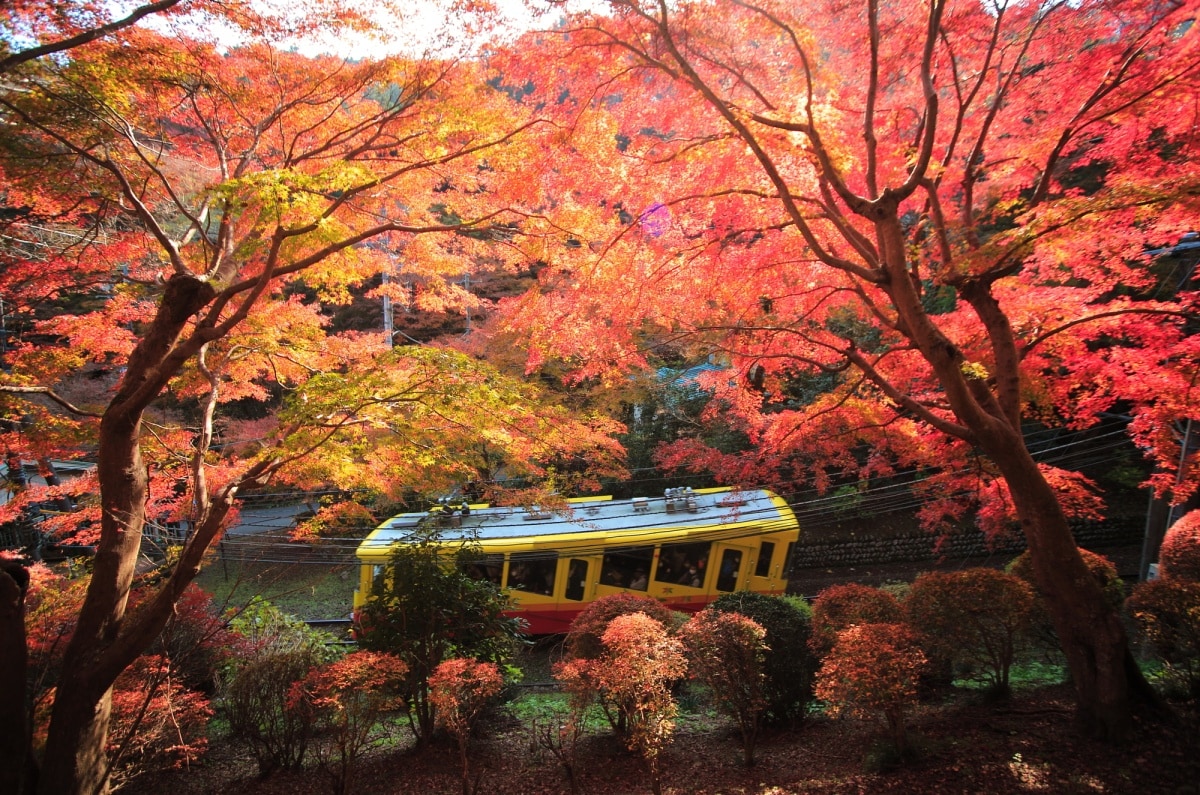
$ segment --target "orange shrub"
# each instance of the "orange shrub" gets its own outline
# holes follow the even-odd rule
[[[829,703],[831,714],[846,713],[863,716],[882,713],[886,720],[890,735],[898,752],[907,754],[908,746],[904,716],[908,707],[917,701],[919,678],[928,661],[919,647],[919,638],[913,630],[902,624],[876,624],[855,624],[837,634],[836,642],[824,661],[817,675],[816,696]]]
[[[573,621],[566,639],[568,658],[594,658],[603,652],[601,640],[611,621],[618,616],[642,613],[654,619],[670,630],[682,623],[682,616],[672,611],[656,599],[643,595],[627,593],[618,593],[599,598],[588,605]]]
[[[670,636],[661,622],[644,613],[617,615],[610,621],[601,638],[602,652],[595,658],[575,658],[555,667],[555,675],[573,697],[573,704],[581,706],[594,698],[609,712],[611,721],[629,748],[639,753],[647,763],[654,793],[660,793],[658,757],[671,738],[677,708],[671,691],[672,685],[686,675],[687,664],[680,641]]]
[[[1036,645],[1051,655],[1058,655],[1059,642],[1051,617],[1035,578],[1030,554],[1026,551],[1017,557],[1005,569],[1029,583],[1033,589],[1034,601],[1030,633]],[[1125,600],[1125,586],[1114,564],[1102,555],[1080,548],[1079,552],[1085,565],[1101,588],[1105,601],[1116,611],[1120,610]]]
[[[1136,586],[1128,602],[1129,609],[1143,637],[1151,644],[1164,666],[1164,678],[1192,697],[1200,697],[1200,582],[1166,578],[1141,583]]]
[[[331,771],[335,793],[339,795],[349,792],[353,765],[359,757],[374,741],[376,727],[385,713],[402,708],[405,704],[398,693],[409,668],[400,658],[392,654],[369,651],[356,651],[335,662],[312,669],[305,679],[293,685],[289,699],[291,709],[312,709],[329,739],[328,745],[317,749],[325,769]]]
[[[741,733],[745,765],[753,766],[755,748],[767,703],[765,657],[767,649],[764,628],[753,620],[737,613],[725,613],[707,609],[697,614],[682,627],[680,635],[688,651],[690,676],[703,682],[712,692],[719,709],[734,720]]]
[[[1160,576],[1200,583],[1200,508],[1189,512],[1174,523],[1167,532],[1160,547]]]
[[[818,656],[823,656],[831,650],[841,631],[858,624],[886,624],[901,623],[902,611],[899,603],[893,595],[878,588],[852,583],[827,587],[819,593],[813,603],[811,645]]]
[[[500,692],[503,682],[498,666],[494,663],[462,658],[451,658],[440,663],[429,678],[430,699],[437,712],[438,719],[456,740],[459,748],[463,793],[469,795],[472,790],[472,781],[468,751],[470,734],[476,719],[481,712]]]
[[[923,647],[931,659],[941,659],[952,663],[962,676],[985,680],[997,692],[1008,692],[1010,668],[1024,636],[1030,627],[1033,605],[1033,591],[1029,584],[1015,575],[988,568],[972,568],[951,572],[935,572],[922,575],[913,582],[904,606],[906,621],[921,634]]]

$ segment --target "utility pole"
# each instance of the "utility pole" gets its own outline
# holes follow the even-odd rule
[[[383,299],[382,309],[383,315],[383,328],[385,333],[387,348],[393,348],[394,322],[391,298],[388,289],[390,282],[390,260],[389,265],[385,267],[382,273]]]
[[[470,306],[465,306],[465,325],[464,336],[468,335],[472,332]],[[470,273],[464,273],[462,277],[461,283],[464,289],[469,292],[470,290]]]
[[[1186,504],[1167,505],[1165,501],[1156,499],[1152,490],[1139,569],[1139,580],[1143,581],[1149,578],[1150,566],[1157,561],[1159,552],[1163,538],[1172,525],[1195,504],[1195,497]],[[1186,470],[1187,461],[1194,452],[1191,447],[1197,443],[1193,428],[1193,420],[1187,419],[1182,434],[1180,458],[1177,470],[1176,484],[1182,484]]]

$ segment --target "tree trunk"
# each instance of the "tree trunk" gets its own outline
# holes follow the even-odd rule
[[[1144,680],[1129,650],[1128,640],[1118,617],[1106,602],[1100,588],[1081,557],[1060,504],[1054,492],[1022,445],[988,450],[989,455],[1001,469],[1008,484],[1029,549],[1037,583],[1044,596],[1069,667],[1076,694],[1080,727],[1085,733],[1098,738],[1119,741],[1128,734],[1132,726],[1133,696],[1147,693]]]
[[[77,626],[64,655],[62,678],[58,684],[45,753],[45,767],[39,790],[48,795],[89,795],[106,790],[107,762],[105,749],[109,720],[111,687],[118,674],[137,656],[137,651],[114,657],[114,644],[120,632],[140,546],[148,481],[137,438],[137,424],[114,427],[108,415],[101,424],[99,466],[102,510],[101,535],[91,580]]]
[[[137,627],[126,626],[126,608],[140,549],[150,479],[140,449],[141,418],[144,412],[201,343],[194,340],[186,350],[178,342],[190,319],[216,295],[211,285],[190,275],[177,275],[169,279],[154,318],[128,360],[125,375],[100,424],[97,466],[101,500],[101,532],[89,585],[74,634],[66,650],[51,719],[38,791],[47,795],[94,795],[107,789],[108,763],[105,747],[109,725],[112,685],[121,672],[141,654],[169,617],[174,602],[155,599],[138,618]]]
[[[0,682],[5,683],[0,689],[0,725],[7,727],[0,734],[0,793],[21,793],[26,785],[26,764],[29,757],[29,717],[26,711],[26,684],[28,660],[24,624],[24,598],[28,581],[28,572],[20,564],[13,561],[5,561],[0,570],[0,673]]]
[[[1011,325],[985,283],[963,285],[959,292],[975,310],[988,333],[995,356],[992,379],[998,386],[995,394],[985,381],[966,377],[962,369],[965,362],[957,346],[938,328],[925,310],[905,264],[905,237],[894,209],[883,213],[876,226],[881,250],[886,256],[886,288],[907,333],[933,368],[956,417],[976,445],[997,465],[1012,497],[1028,547],[1038,586],[1043,593],[1076,688],[1079,721],[1086,734],[1119,741],[1132,728],[1132,692],[1143,695],[1150,691],[1133,660],[1123,628],[1082,560],[1058,497],[1028,451],[1022,434],[1019,360]]]

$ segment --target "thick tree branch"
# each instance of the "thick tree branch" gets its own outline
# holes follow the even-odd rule
[[[158,0],[137,8],[127,16],[104,25],[90,29],[69,37],[16,52],[0,59],[0,74],[8,71],[21,64],[49,55],[66,51],[83,45],[135,24],[147,16],[167,10],[178,4],[183,0]]]
[[[942,432],[973,444],[975,440],[974,435],[967,426],[953,422],[936,413],[897,388],[894,383],[875,368],[857,348],[852,348],[845,353],[850,362],[863,373],[866,378],[877,387],[898,406],[932,427]]]
[[[1144,315],[1176,318],[1182,321],[1196,322],[1197,314],[1173,309],[1128,307],[1124,309],[1101,312],[1074,319],[1050,330],[1040,334],[1029,341],[1023,348],[1020,355],[1022,359],[1029,355],[1033,349],[1049,339],[1074,327],[1103,319],[1127,315]]]
[[[8,385],[0,384],[0,393],[24,395],[37,394],[43,395],[74,415],[99,419],[103,415],[94,412],[79,408],[58,394],[50,387]]]

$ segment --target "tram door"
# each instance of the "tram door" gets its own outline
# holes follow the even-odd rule
[[[749,562],[752,556],[752,550],[746,547],[728,544],[720,543],[716,545],[716,554],[714,560],[715,579],[712,586],[717,593],[726,593],[747,588],[749,579]]]
[[[560,559],[561,575],[564,579],[564,587],[560,604],[566,609],[595,599],[595,589],[599,576],[601,558],[594,556],[574,556],[563,554]]]

